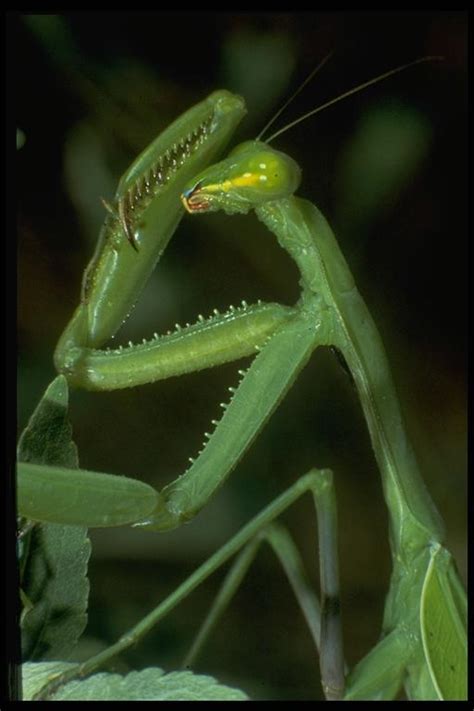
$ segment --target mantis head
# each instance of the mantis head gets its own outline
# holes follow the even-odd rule
[[[279,200],[293,194],[297,189],[301,180],[301,170],[292,158],[270,147],[266,143],[258,141],[248,141],[235,148],[226,159],[204,170],[186,185],[181,195],[181,199],[185,208],[189,213],[223,211],[229,214],[245,213],[267,202]]]

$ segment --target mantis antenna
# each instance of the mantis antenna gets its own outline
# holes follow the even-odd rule
[[[317,66],[312,70],[308,76],[300,85],[296,90],[289,98],[277,111],[268,122],[257,136],[256,140],[263,140],[263,135],[268,129],[284,111],[289,105],[303,89],[323,67],[333,54],[333,50],[327,54]]]
[[[415,65],[429,61],[441,61],[445,58],[441,56],[426,56],[400,66],[375,77],[363,83],[356,86],[314,109],[310,111],[284,126],[273,134],[264,141],[268,144],[280,135],[312,116],[348,97],[391,76],[401,72]],[[260,138],[264,132],[282,112],[293,99],[303,88],[330,57],[332,53],[325,57],[322,61],[278,112],[260,134],[258,138]]]

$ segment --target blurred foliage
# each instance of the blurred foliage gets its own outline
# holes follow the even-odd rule
[[[85,13],[26,15],[12,21],[18,125],[27,139],[18,155],[18,423],[21,430],[53,373],[53,348],[78,299],[82,272],[92,252],[104,213],[100,198],[111,199],[120,174],[143,147],[177,115],[217,87],[243,93],[251,111],[236,140],[253,137],[328,51],[335,49],[334,57],[277,121],[276,128],[373,75],[424,55],[444,55],[444,61],[415,67],[297,126],[274,142],[300,162],[304,173],[300,194],[314,201],[328,217],[383,336],[415,446],[427,483],[448,525],[448,543],[465,574],[466,390],[466,14],[457,12],[406,13]],[[89,647],[113,640],[153,606],[258,510],[311,466],[328,466],[335,470],[339,509],[344,628],[347,662],[352,665],[377,640],[390,566],[381,486],[357,399],[344,372],[329,352],[316,354],[266,429],[221,492],[191,525],[163,537],[127,529],[93,532]],[[141,338],[241,301],[270,300],[292,303],[298,294],[296,269],[255,218],[215,216],[184,220],[118,341]],[[131,390],[106,394],[72,392],[71,416],[82,467],[138,477],[159,487],[176,477],[199,448],[209,420],[216,417],[228,386],[236,383],[238,363],[226,367]],[[254,698],[320,698],[316,655],[288,585],[269,551],[262,555],[197,665],[197,670],[244,689]],[[119,672],[152,664],[176,669],[222,576],[218,573],[140,644],[117,662]],[[301,502],[284,517],[303,549],[314,583],[316,526],[309,500]]]

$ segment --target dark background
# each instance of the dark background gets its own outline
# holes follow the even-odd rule
[[[54,373],[52,351],[78,300],[82,272],[91,255],[104,212],[100,197],[111,198],[120,175],[139,151],[177,115],[216,88],[227,88],[245,96],[250,110],[236,141],[253,137],[328,51],[335,50],[329,63],[277,121],[273,131],[308,110],[377,74],[425,55],[443,55],[444,61],[416,66],[306,121],[275,141],[274,146],[291,154],[304,169],[300,194],[315,202],[329,218],[359,286],[382,332],[409,429],[428,486],[447,523],[447,540],[465,577],[466,397],[466,15],[462,13],[369,13],[219,14],[182,12],[171,14],[76,14],[14,17],[9,26],[9,80],[15,91],[16,124],[26,139],[17,155],[18,197],[18,398],[19,433]],[[329,466],[335,471],[339,510],[341,574],[346,658],[350,667],[377,641],[390,570],[386,515],[379,478],[357,399],[343,370],[329,351],[318,351],[264,431],[218,495],[189,526],[162,536],[126,529],[92,532],[90,623],[80,653],[86,656],[112,641],[160,601],[247,520],[312,466]],[[133,315],[116,338],[137,340],[242,301],[272,300],[293,304],[298,294],[297,273],[289,259],[253,217],[213,216],[184,220]],[[107,394],[71,393],[71,420],[83,467],[141,478],[159,488],[179,475],[198,448],[241,364],[233,365],[134,389]],[[243,688],[254,698],[320,698],[318,658],[286,581],[270,550],[263,550],[247,579],[197,663],[196,670]],[[145,639],[116,662],[117,671],[153,665],[176,669],[223,576],[219,571]],[[282,517],[300,546],[315,586],[318,578],[315,557],[316,523],[308,496]]]

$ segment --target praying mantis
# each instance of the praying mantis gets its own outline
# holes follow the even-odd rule
[[[20,514],[30,520],[92,527],[130,525],[153,531],[169,531],[192,519],[205,506],[243,456],[319,345],[333,347],[342,355],[354,380],[383,482],[384,495],[389,514],[393,571],[386,601],[381,641],[346,675],[338,600],[339,593],[335,501],[332,472],[312,469],[212,558],[220,564],[240,549],[304,492],[311,492],[317,509],[321,557],[321,616],[319,636],[322,686],[328,699],[393,699],[403,686],[410,699],[465,699],[466,598],[451,555],[443,545],[443,524],[424,485],[404,425],[381,339],[328,223],[314,204],[295,196],[302,176],[297,162],[260,139],[237,146],[226,159],[216,163],[246,111],[242,98],[223,90],[215,92],[178,118],[137,159],[120,180],[113,205],[109,205],[96,251],[84,274],[80,303],[57,345],[54,364],[70,385],[98,391],[132,387],[254,356],[249,369],[239,371],[241,378],[212,433],[206,433],[206,444],[186,472],[159,492],[137,480],[95,472],[18,462],[18,501]],[[138,345],[102,350],[102,346],[114,335],[133,306],[186,210],[190,215],[220,210],[230,215],[253,211],[295,262],[299,272],[300,297],[294,306],[260,302],[233,309]]]

